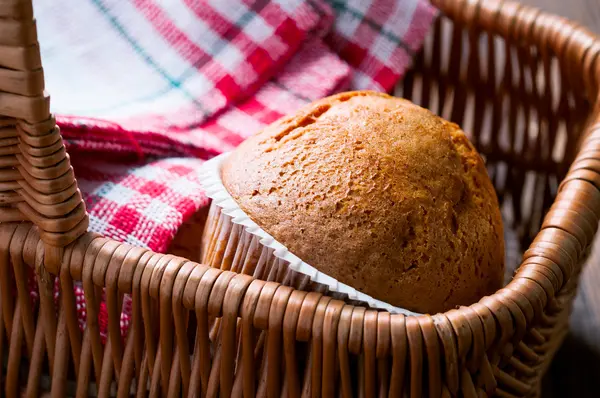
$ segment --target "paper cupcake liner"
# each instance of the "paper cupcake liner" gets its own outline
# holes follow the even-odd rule
[[[223,185],[220,172],[222,163],[229,154],[225,153],[204,163],[200,170],[201,184],[212,201],[202,241],[202,263],[218,268],[251,275],[258,279],[277,282],[299,290],[319,292],[351,304],[366,306],[376,309],[386,310],[392,313],[402,313],[406,315],[418,315],[418,314],[376,299],[353,288],[319,271],[299,258],[255,223],[237,204]]]

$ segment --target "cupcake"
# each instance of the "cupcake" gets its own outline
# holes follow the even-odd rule
[[[472,303],[502,287],[504,267],[503,227],[498,202],[482,159],[459,127],[408,101],[380,93],[362,91],[343,93],[314,102],[293,115],[277,121],[243,143],[235,151],[208,162],[204,172],[207,190],[213,201],[203,237],[203,261],[213,266],[245,273],[267,280],[274,280],[300,289],[321,291],[347,300],[397,312],[436,313]]]

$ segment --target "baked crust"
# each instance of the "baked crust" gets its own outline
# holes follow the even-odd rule
[[[303,108],[296,114],[277,121],[243,143],[226,159],[221,172],[224,186],[249,217],[301,259],[334,278],[382,301],[418,312],[433,313],[472,303],[502,287],[504,248],[502,222],[496,195],[481,158],[459,127],[406,100],[374,92],[363,91],[344,93],[319,100]]]

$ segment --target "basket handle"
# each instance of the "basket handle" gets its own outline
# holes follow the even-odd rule
[[[49,97],[44,90],[44,79],[33,9],[31,0],[1,0],[0,5],[0,222],[11,222],[30,221],[38,227],[41,238],[45,245],[45,263],[52,268],[57,267],[62,257],[62,248],[86,232],[88,225],[88,215],[58,128],[49,108]]]

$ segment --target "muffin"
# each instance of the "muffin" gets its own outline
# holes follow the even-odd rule
[[[220,170],[222,184],[245,215],[297,257],[320,272],[375,299],[419,313],[433,313],[472,303],[502,287],[504,264],[503,228],[498,202],[482,159],[459,127],[408,101],[380,93],[363,91],[339,94],[314,102],[293,115],[277,121],[243,143],[223,160]],[[228,222],[216,217],[218,210],[213,210],[213,221],[207,224],[205,249],[206,259],[223,265],[223,257],[245,262],[246,271],[256,275],[257,266],[272,274],[278,260],[270,259],[268,251],[255,241],[256,251],[250,248],[251,242],[240,244],[241,231],[237,231],[237,242],[231,243],[234,226],[229,226],[229,236],[222,228]]]

